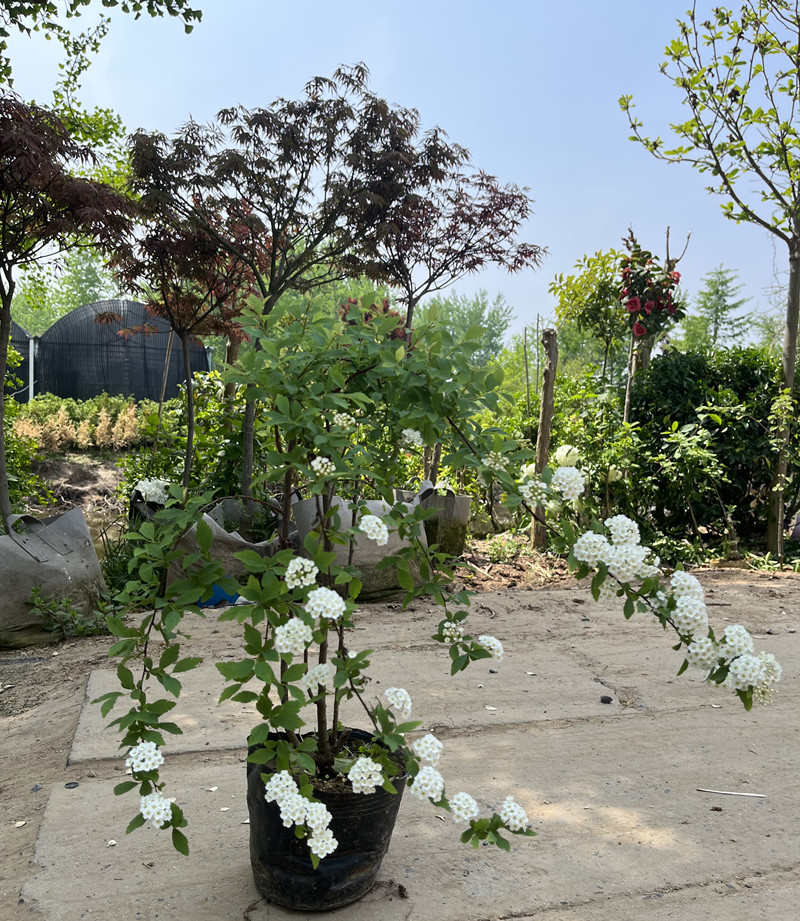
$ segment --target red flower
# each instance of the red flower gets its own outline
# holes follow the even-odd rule
[[[646,302],[644,306],[644,310],[646,314],[651,314],[656,307],[656,303],[652,300]]]
[[[674,304],[670,302],[666,306],[668,312],[673,315],[676,313],[676,308]]]
[[[634,336],[641,338],[647,334],[646,328],[638,321],[633,325],[632,331]]]
[[[679,281],[681,277],[680,273],[676,271],[671,271],[670,276],[675,282]]]
[[[639,296],[634,296],[629,298],[625,305],[626,310],[631,314],[639,312],[641,308],[641,302]]]

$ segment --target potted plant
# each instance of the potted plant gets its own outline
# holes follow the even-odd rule
[[[163,775],[167,734],[180,731],[168,718],[174,699],[149,697],[145,680],[151,675],[172,698],[181,695],[180,675],[200,663],[181,648],[183,621],[199,611],[192,603],[219,584],[243,600],[219,616],[242,624],[242,652],[238,660],[216,663],[227,684],[221,698],[256,706],[260,718],[248,737],[248,803],[251,808],[251,856],[256,884],[268,900],[301,909],[330,909],[358,898],[371,887],[386,849],[403,790],[452,813],[464,842],[510,848],[507,835],[532,835],[525,811],[510,797],[484,816],[467,791],[449,792],[438,766],[443,745],[415,720],[409,694],[382,674],[383,695],[368,686],[371,652],[350,629],[361,620],[356,605],[362,585],[351,555],[343,560],[335,551],[364,539],[384,548],[393,533],[406,542],[380,565],[395,566],[408,599],[425,593],[439,604],[439,615],[429,627],[433,638],[447,648],[453,676],[479,659],[503,659],[503,646],[496,637],[468,633],[469,593],[448,590],[452,575],[424,543],[425,509],[392,499],[398,452],[410,428],[431,445],[451,430],[461,445],[447,463],[466,465],[501,482],[510,505],[549,506],[550,526],[579,576],[591,575],[595,598],[609,592],[623,599],[626,618],[638,607],[651,610],[664,626],[673,628],[690,664],[706,669],[710,680],[733,688],[747,706],[770,695],[781,670],[771,656],[756,656],[744,629],[728,627],[718,640],[708,626],[699,582],[683,572],[664,582],[657,559],[639,542],[636,524],[620,516],[593,524],[574,454],[564,455],[565,465],[534,475],[529,452],[500,432],[480,430],[475,411],[492,400],[491,371],[469,365],[469,344],[458,350],[446,330],[436,330],[409,348],[387,338],[383,320],[348,325],[305,309],[277,308],[264,323],[249,330],[262,346],[232,378],[254,387],[265,403],[259,419],[269,433],[264,477],[290,495],[300,485],[317,507],[316,523],[301,545],[292,545],[289,516],[281,524],[282,548],[269,557],[248,550],[236,555],[248,572],[247,579],[227,579],[213,548],[213,534],[199,515],[212,496],[186,498],[181,487],[172,487],[172,503],[133,534],[132,578],[119,600],[145,611],[136,621],[109,617],[122,689],[98,699],[106,715],[126,691],[133,705],[111,725],[119,727],[132,776],[115,791],[139,790],[139,810],[128,830],[147,823],[171,831],[174,847],[188,853],[184,814],[168,795],[175,781]],[[194,524],[199,551],[190,555],[178,548],[178,538]],[[184,576],[167,587],[166,570],[181,565]],[[377,499],[385,503],[379,516],[365,503]],[[422,581],[418,586],[409,572],[414,559]],[[152,651],[157,637],[165,644],[158,657]]]

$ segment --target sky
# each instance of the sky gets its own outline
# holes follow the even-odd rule
[[[707,179],[687,165],[663,164],[631,140],[627,119],[617,103],[622,94],[631,94],[647,134],[670,138],[669,124],[686,118],[679,93],[659,70],[665,45],[679,34],[675,20],[684,17],[691,0],[448,0],[356,0],[288,2],[272,0],[194,0],[204,17],[187,36],[179,19],[134,19],[116,10],[99,55],[83,79],[83,105],[113,108],[130,131],[142,128],[171,134],[190,118],[204,123],[228,105],[267,106],[278,97],[297,98],[310,77],[331,74],[339,64],[367,63],[373,91],[394,104],[419,110],[424,128],[441,127],[452,141],[469,148],[474,166],[531,192],[534,213],[518,238],[548,248],[540,268],[512,275],[492,267],[456,283],[452,290],[469,296],[484,288],[492,299],[501,292],[516,312],[512,332],[552,317],[555,301],[548,288],[558,274],[569,274],[584,255],[622,246],[622,238],[632,226],[641,245],[663,258],[668,227],[672,256],[689,246],[678,267],[689,297],[701,289],[703,276],[721,265],[736,272],[749,308],[768,312],[777,306],[770,289],[785,281],[786,246],[755,225],[731,223],[721,212],[722,198],[706,192]],[[56,79],[59,47],[36,36],[9,40],[16,90],[23,98],[47,105]],[[88,12],[81,24],[94,21]]]

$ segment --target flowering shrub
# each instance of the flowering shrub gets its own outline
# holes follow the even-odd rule
[[[572,512],[588,513],[581,497],[585,482],[576,452],[565,447],[558,456],[563,465],[537,475],[517,443],[476,425],[477,410],[492,401],[491,369],[475,369],[443,329],[408,348],[386,337],[393,317],[356,324],[275,307],[264,328],[249,331],[262,342],[246,369],[231,374],[238,384],[249,381],[265,398],[258,418],[273,430],[266,480],[281,483],[287,496],[300,487],[317,505],[318,523],[300,546],[290,544],[288,519],[282,523],[283,546],[269,558],[248,550],[236,555],[248,572],[242,580],[229,579],[213,554],[212,533],[198,515],[211,496],[188,498],[172,486],[170,504],[135,534],[130,580],[118,600],[145,610],[138,625],[109,616],[121,688],[98,699],[106,715],[127,690],[133,706],[117,720],[132,777],[115,788],[120,794],[138,787],[141,807],[128,830],[146,823],[171,830],[175,848],[188,852],[183,812],[165,796],[165,735],[181,731],[165,717],[176,703],[168,698],[150,700],[144,685],[151,674],[171,697],[181,695],[180,675],[200,662],[181,653],[182,620],[196,612],[196,598],[208,598],[215,584],[242,598],[218,617],[242,624],[242,657],[215,664],[227,684],[220,698],[254,705],[261,719],[250,733],[248,762],[264,766],[265,799],[278,805],[282,822],[307,840],[313,865],[337,849],[327,810],[314,796],[315,780],[334,774],[347,778],[355,795],[370,795],[379,788],[396,793],[395,780],[408,774],[410,794],[451,812],[454,821],[468,823],[460,838],[478,847],[483,840],[509,850],[506,834],[532,835],[524,809],[509,796],[491,816],[480,817],[476,799],[462,790],[450,798],[442,771],[443,744],[430,733],[408,739],[421,723],[412,719],[413,703],[407,689],[390,685],[380,699],[370,698],[367,681],[371,651],[358,646],[353,628],[361,582],[356,564],[337,565],[334,547],[366,537],[380,547],[395,532],[407,543],[383,562],[396,566],[408,599],[428,594],[442,609],[432,638],[447,647],[453,676],[481,658],[503,661],[503,644],[495,637],[468,633],[469,592],[445,590],[453,575],[422,539],[426,510],[393,501],[395,460],[406,445],[442,441],[446,429],[456,432],[461,448],[446,459],[504,484],[510,505],[526,503],[521,490],[544,500],[551,523],[579,576],[591,574],[593,595],[623,596],[626,617],[638,606],[649,608],[664,625],[672,625],[688,651],[685,666],[707,662],[708,678],[735,691],[746,705],[769,697],[781,671],[771,656],[755,656],[742,631],[727,631],[718,641],[708,627],[695,581],[684,573],[662,585],[657,560],[640,543],[636,524],[618,516],[578,537]],[[371,742],[359,742],[341,723],[342,707],[350,702],[364,710],[371,724]],[[364,514],[363,496],[368,490],[384,499],[385,514]],[[199,554],[178,550],[177,539],[194,524]],[[151,638],[159,636],[166,646],[158,659],[152,655]],[[338,412],[358,420],[355,431],[335,419]],[[182,577],[167,585],[169,568],[178,569]],[[419,568],[419,580],[411,578],[411,558]]]
[[[676,297],[676,289],[680,280],[680,272],[663,270],[654,256],[634,243],[629,254],[622,258],[620,268],[622,283],[620,300],[627,313],[628,320],[633,336],[638,339],[658,334],[673,322],[682,319],[686,310]]]
[[[558,467],[554,472],[546,468],[540,481],[529,486],[548,501],[547,516],[559,547],[568,552],[570,565],[578,580],[591,576],[591,591],[595,600],[622,600],[624,617],[629,619],[637,611],[653,614],[664,628],[672,628],[677,636],[676,650],[684,650],[684,659],[678,674],[691,667],[705,671],[707,682],[735,691],[748,711],[754,700],[765,704],[772,698],[782,670],[772,654],[766,653],[754,654],[753,640],[742,625],[728,626],[718,640],[709,624],[702,586],[694,576],[679,569],[668,579],[662,573],[659,558],[647,547],[641,545],[638,523],[623,515],[616,515],[601,522],[593,517],[591,499],[583,497],[582,477],[576,467]],[[578,523],[589,521],[589,529],[578,534]],[[524,496],[520,494],[510,500],[514,504],[525,502]],[[562,449],[562,458],[575,459],[575,455]]]

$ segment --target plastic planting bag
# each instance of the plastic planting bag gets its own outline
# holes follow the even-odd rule
[[[17,648],[54,640],[58,635],[46,630],[42,619],[33,613],[29,601],[33,588],[39,587],[42,598],[68,599],[79,612],[87,616],[94,610],[98,595],[105,587],[102,572],[83,512],[79,507],[55,517],[40,519],[29,516],[11,516],[12,533],[0,536],[0,647]]]
[[[386,557],[409,545],[408,541],[399,537],[396,532],[391,531],[387,545],[380,546],[365,535],[358,536],[354,542],[353,564],[359,572],[362,585],[361,600],[367,601],[396,596],[403,593],[398,578],[396,565],[376,570],[376,565]],[[301,547],[306,536],[317,526],[317,498],[313,497],[294,503],[291,510],[297,526]],[[336,506],[342,527],[349,527],[352,517],[348,500],[335,496],[332,504]],[[364,503],[364,513],[383,518],[391,508],[388,504],[380,500],[369,500]],[[338,544],[333,547],[337,565],[346,566],[349,559],[349,545]],[[404,503],[410,511],[419,503],[421,495],[430,493],[430,484],[426,480],[419,492]],[[415,560],[410,560],[410,572],[415,584],[420,584],[419,568]],[[421,542],[426,545],[424,529],[421,535]]]

